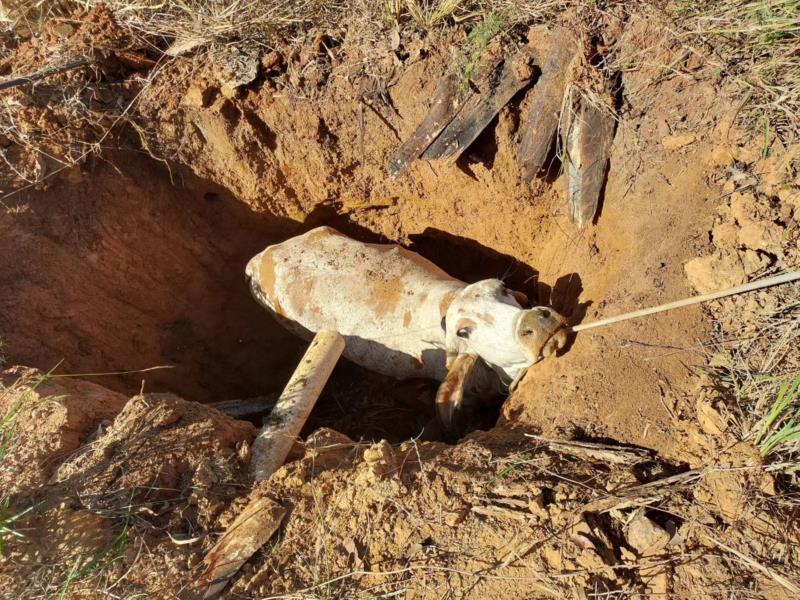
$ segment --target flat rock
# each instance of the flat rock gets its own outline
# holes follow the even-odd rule
[[[687,262],[684,267],[687,278],[694,288],[701,293],[707,293],[725,289],[746,283],[747,279],[745,269],[737,255],[733,253],[719,253],[696,258]]]
[[[639,510],[627,527],[625,531],[625,536],[628,543],[633,548],[641,555],[656,553],[670,541],[671,537],[669,533],[659,525],[644,515],[643,511]]]
[[[674,150],[682,148],[695,142],[696,138],[695,134],[681,134],[679,135],[673,135],[662,138],[661,143],[664,148],[668,150]]]

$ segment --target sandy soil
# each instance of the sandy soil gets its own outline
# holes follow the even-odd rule
[[[254,427],[196,403],[256,396],[281,389],[304,346],[272,322],[249,296],[242,272],[247,260],[266,245],[324,223],[364,240],[401,242],[463,279],[497,277],[564,312],[575,323],[672,300],[799,264],[797,150],[776,142],[764,158],[760,140],[733,125],[739,97],[689,59],[669,74],[649,64],[621,73],[620,116],[598,222],[578,234],[568,220],[558,165],[528,186],[521,180],[515,152],[526,113],[524,97],[514,99],[457,163],[418,163],[397,181],[385,175],[388,157],[421,120],[461,32],[404,39],[405,63],[386,47],[294,50],[287,47],[256,80],[236,91],[224,86],[218,65],[206,54],[169,63],[142,94],[136,117],[142,125],[148,152],[114,151],[9,197],[0,224],[0,334],[8,363],[72,373],[138,372],[48,382],[25,402],[11,450],[0,467],[2,489],[16,492],[15,506],[42,504],[22,521],[27,533],[1,561],[0,586],[19,594],[57,594],[75,556],[103,555],[107,568],[69,583],[70,596],[85,597],[113,586],[131,593],[192,597],[204,554],[250,498],[266,495],[291,509],[279,535],[254,557],[231,584],[231,598],[293,594],[333,598],[393,594],[405,598],[564,597],[793,597],[780,577],[798,581],[797,522],[781,503],[782,491],[750,445],[738,443],[702,373],[712,332],[764,309],[767,295],[715,306],[715,321],[697,307],[578,336],[560,356],[537,365],[489,422],[454,446],[413,439],[431,417],[434,388],[427,382],[394,382],[344,363],[338,367],[290,462],[268,481],[252,488],[246,468]],[[681,48],[665,39],[659,23],[634,16],[614,35],[622,54],[653,47],[653,65],[672,64]],[[551,443],[547,439],[600,442],[618,446],[599,454]],[[27,68],[38,57],[46,37],[18,50]],[[372,78],[359,77],[352,65],[374,56]],[[1,384],[7,391],[22,371],[5,371]],[[6,412],[22,391],[11,390],[0,409]],[[108,53],[125,44],[109,34]]]

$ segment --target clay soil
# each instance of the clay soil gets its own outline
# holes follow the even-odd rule
[[[360,240],[403,243],[465,281],[497,276],[579,323],[715,289],[798,264],[798,148],[773,139],[770,148],[737,120],[741,88],[713,78],[699,54],[688,59],[651,16],[633,16],[610,32],[621,56],[652,47],[652,60],[620,73],[619,121],[597,222],[578,232],[569,220],[559,167],[526,184],[515,155],[526,106],[524,94],[514,98],[457,162],[416,162],[407,174],[392,181],[385,170],[389,157],[421,120],[465,33],[457,29],[410,35],[398,53],[387,40],[324,49],[313,32],[299,46],[279,47],[280,61],[263,61],[257,79],[230,90],[212,52],[185,56],[165,64],[138,97],[133,127],[101,154],[29,186],[7,173],[0,222],[0,338],[7,369],[2,376],[1,415],[21,403],[12,440],[0,466],[0,485],[18,510],[30,506],[0,561],[0,597],[195,597],[203,557],[249,499],[267,495],[290,510],[278,534],[241,569],[226,592],[231,598],[295,597],[510,598],[569,597],[790,598],[800,587],[799,535],[789,488],[764,469],[759,454],[739,434],[706,373],[713,341],[775,303],[768,294],[673,312],[576,336],[563,353],[532,368],[514,393],[455,445],[417,437],[433,416],[434,384],[425,381],[397,382],[344,362],[338,366],[286,466],[256,487],[248,478],[249,445],[259,423],[232,419],[207,404],[280,391],[306,346],[270,319],[249,295],[243,265],[265,246],[326,223]],[[35,65],[49,37],[22,42],[3,60],[6,72]],[[40,124],[60,118],[55,108],[27,103],[25,117]],[[137,72],[118,66],[103,77],[134,81]],[[106,26],[108,46],[124,45],[113,22]],[[32,165],[26,150],[6,146],[7,155]],[[57,374],[79,375],[34,383],[57,364]],[[369,60],[370,78],[353,67]],[[604,444],[604,450],[557,442]],[[93,568],[73,573],[94,556]]]

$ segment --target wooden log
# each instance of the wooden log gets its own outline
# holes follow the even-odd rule
[[[325,331],[316,334],[301,361],[281,395],[267,422],[252,444],[251,470],[256,481],[264,480],[282,466],[294,442],[302,428],[344,349],[344,339],[337,332]]]
[[[279,527],[288,510],[265,496],[250,501],[242,512],[204,559],[205,569],[198,582],[199,590],[204,593],[203,598],[207,600],[218,597],[224,589],[230,579],[253,554],[266,543]]]
[[[433,102],[426,116],[414,132],[389,159],[388,170],[391,178],[398,177],[407,171],[411,163],[420,156],[423,152],[452,120],[463,104],[458,101],[458,89],[459,81],[455,73],[441,78],[436,89]]]
[[[422,155],[424,160],[449,159],[455,160],[474,141],[497,114],[514,96],[518,92],[529,83],[535,73],[531,65],[532,56],[527,48],[523,48],[518,54],[501,64],[494,84],[486,94],[482,94],[474,110],[462,109]]]
[[[247,418],[263,413],[271,411],[276,404],[280,395],[275,393],[264,396],[242,399],[234,399],[212,403],[209,405],[221,412],[236,419]]]
[[[561,109],[571,64],[578,55],[579,47],[572,35],[565,28],[557,28],[551,31],[541,28],[531,31],[530,40],[542,72],[533,89],[529,92],[531,100],[528,111],[521,127],[522,131],[517,158],[525,181],[530,182],[543,167],[557,132]]]
[[[566,147],[565,165],[568,203],[570,216],[573,223],[580,230],[593,220],[597,210],[609,160],[614,130],[614,119],[610,109],[593,105],[582,96],[577,102],[574,112],[565,122],[565,132],[562,136]]]

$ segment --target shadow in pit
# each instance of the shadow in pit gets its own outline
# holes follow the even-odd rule
[[[549,305],[566,317],[570,325],[578,324],[585,316],[592,301],[580,302],[580,296],[583,290],[582,281],[577,273],[566,274],[558,278],[552,286],[540,281],[538,270],[510,255],[504,254],[470,239],[455,235],[433,228],[426,228],[423,233],[411,235],[411,249],[444,269],[447,273],[464,281],[473,282],[490,278],[500,278],[512,289],[526,293],[532,305]]]
[[[108,155],[109,162],[90,161],[53,178],[47,191],[25,190],[5,202],[27,208],[11,212],[0,223],[0,324],[10,362],[46,369],[63,360],[63,369],[70,373],[115,373],[167,365],[171,368],[104,376],[103,385],[126,394],[137,393],[144,384],[147,391],[173,391],[190,400],[206,402],[264,394],[288,378],[304,345],[277,324],[252,298],[243,272],[249,259],[268,245],[296,234],[299,224],[284,218],[256,213],[226,190],[194,176],[188,169],[168,169],[149,158],[131,151]]]

